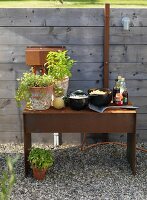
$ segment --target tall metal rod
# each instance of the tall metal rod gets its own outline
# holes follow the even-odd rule
[[[104,17],[104,71],[103,76],[104,76],[103,80],[103,84],[104,88],[109,88],[109,31],[110,33],[109,29],[110,15],[110,4],[106,3],[108,4],[105,4]]]

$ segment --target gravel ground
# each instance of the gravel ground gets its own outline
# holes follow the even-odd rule
[[[137,172],[136,176],[133,176],[126,158],[126,150],[124,147],[113,145],[106,145],[100,146],[81,152],[78,146],[62,146],[52,150],[55,158],[55,164],[48,172],[45,180],[41,182],[36,181],[32,177],[24,178],[24,167],[23,144],[0,144],[0,163],[3,168],[5,165],[5,158],[7,155],[14,157],[19,153],[20,157],[15,167],[17,179],[11,196],[11,200],[114,200],[147,200],[147,154],[137,150]],[[42,146],[46,148],[51,148],[53,147],[42,144],[34,144],[34,146]],[[143,147],[147,149],[147,144],[142,144]]]

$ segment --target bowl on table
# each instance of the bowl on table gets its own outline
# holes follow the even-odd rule
[[[69,107],[70,105],[71,109],[76,110],[81,110],[87,107],[88,105],[88,101],[89,103],[88,99],[88,95],[81,90],[77,90],[73,92],[69,95],[68,99],[69,97]]]
[[[108,106],[110,103],[112,99],[112,91],[108,88],[104,88],[100,89],[96,88],[93,88],[88,90],[89,98],[89,103],[94,105],[95,106]]]

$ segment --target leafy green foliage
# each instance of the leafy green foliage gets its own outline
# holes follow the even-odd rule
[[[46,87],[52,84],[53,84],[53,78],[50,76],[45,74],[43,75],[35,75],[35,74],[31,72],[27,72],[22,74],[24,75],[20,78],[22,79],[18,79],[19,83],[18,89],[17,89],[15,98],[18,103],[19,106],[20,104],[20,102],[24,100],[24,101],[29,102],[30,96],[31,98],[30,88],[33,87]]]
[[[51,150],[44,149],[40,148],[36,148],[32,147],[29,154],[28,160],[33,168],[34,167],[41,169],[46,169],[52,166],[54,161],[54,160]]]
[[[70,77],[71,75],[71,69],[75,61],[74,60],[70,58],[71,57],[67,55],[67,50],[65,51],[59,51],[61,50],[54,52],[52,51],[48,52],[46,60],[48,61],[45,64],[46,67],[47,65],[48,75],[52,76],[55,80],[61,80],[65,78],[66,76]]]
[[[8,200],[10,197],[14,183],[15,183],[15,177],[14,168],[13,168],[15,163],[16,163],[19,157],[18,155],[15,159],[12,159],[9,157],[6,159],[7,167],[3,172],[2,174],[2,178],[0,180],[0,200]]]

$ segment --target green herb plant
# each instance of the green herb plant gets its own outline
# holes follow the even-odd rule
[[[40,148],[36,148],[32,147],[29,154],[28,159],[28,160],[30,163],[32,167],[33,169],[33,167],[37,168],[41,170],[42,169],[46,169],[52,166],[54,161],[54,160],[51,150],[44,149]]]
[[[71,69],[75,61],[72,59],[70,57],[67,53],[68,52],[67,50],[63,51],[59,50],[54,52],[52,51],[48,52],[46,59],[47,63],[46,61],[45,66],[47,67],[47,71],[48,75],[52,76],[55,80],[62,80],[66,77],[71,77]]]
[[[36,76],[33,72],[27,72],[23,73],[23,75],[20,79],[16,79],[18,80],[18,89],[17,89],[15,98],[19,106],[22,101],[26,101],[24,102],[29,103],[31,95],[30,88],[33,87],[46,87],[53,84],[54,81],[52,77],[48,75],[44,74],[45,75],[41,75],[37,74]]]

